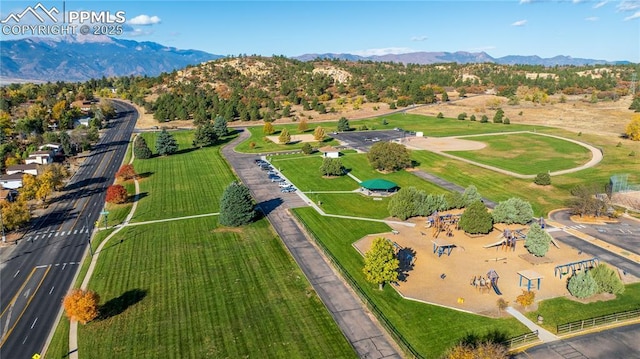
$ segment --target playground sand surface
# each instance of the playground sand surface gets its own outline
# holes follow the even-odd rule
[[[405,297],[429,303],[488,316],[500,316],[497,307],[497,299],[502,298],[514,306],[516,298],[526,287],[527,281],[523,279],[523,286],[519,287],[519,271],[530,270],[539,273],[542,277],[539,291],[537,287],[537,280],[532,280],[532,289],[536,294],[536,301],[562,296],[569,296],[566,286],[567,274],[561,279],[553,275],[555,266],[593,258],[563,243],[558,243],[560,248],[551,245],[544,261],[528,262],[529,255],[522,240],[518,240],[515,251],[508,250],[504,251],[500,245],[483,249],[484,245],[495,243],[502,239],[502,232],[505,227],[513,230],[526,228],[522,225],[509,225],[497,224],[492,232],[485,236],[471,238],[451,225],[453,237],[447,237],[445,232],[440,233],[436,240],[456,244],[449,257],[446,253],[439,257],[433,250],[433,228],[425,228],[426,218],[418,217],[410,220],[417,225],[412,228],[400,225],[389,225],[399,234],[385,233],[368,235],[354,243],[354,247],[362,254],[369,250],[374,239],[378,237],[384,237],[396,243],[404,249],[414,251],[415,257],[413,268],[408,271],[404,280],[399,280],[396,289]],[[486,277],[491,268],[499,274],[498,286],[503,295],[499,296],[492,290],[480,292],[470,283],[474,276]],[[441,279],[443,273],[445,278]]]

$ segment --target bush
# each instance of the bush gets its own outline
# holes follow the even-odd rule
[[[520,295],[516,298],[516,302],[525,308],[526,308],[534,303],[535,297],[535,292],[522,290],[522,294]]]
[[[465,120],[467,116],[467,113],[465,112],[463,112],[461,113],[457,116],[458,121],[459,120]]]
[[[550,235],[544,230],[541,227],[536,221],[530,227],[529,231],[526,236],[524,247],[533,255],[538,257],[542,257],[548,252],[551,241]]]
[[[492,213],[494,223],[516,224],[526,224],[530,222],[534,214],[530,203],[519,198],[513,197],[505,201],[500,202],[495,208]]]
[[[584,271],[576,273],[569,278],[567,288],[571,295],[581,299],[589,297],[597,293],[598,287],[596,282],[589,271]]]
[[[595,281],[597,285],[597,293],[606,293],[619,294],[624,293],[625,287],[615,270],[609,267],[605,263],[601,263],[590,271],[591,275]]]
[[[309,143],[304,143],[301,149],[304,154],[311,154],[313,152],[313,148],[312,147]]]
[[[425,196],[425,192],[417,190],[415,187],[405,187],[407,188],[402,188],[389,200],[388,207],[389,214],[393,217],[396,217],[402,220],[406,220],[408,218],[420,215],[420,211],[419,207]]]
[[[444,116],[442,112],[439,112],[436,117],[436,118],[440,119],[444,118]]]
[[[247,224],[252,221],[255,216],[254,204],[249,189],[245,186],[238,182],[232,182],[225,190],[223,193],[220,204],[220,208],[219,223],[224,226],[230,226],[235,227]]]
[[[461,343],[448,350],[442,359],[509,359],[509,352],[506,346],[500,343],[486,342],[473,345]]]
[[[508,117],[506,118],[504,118],[503,123],[504,124],[510,124],[510,121]]]
[[[487,115],[483,115],[481,118],[480,123],[488,123],[489,120]]]
[[[534,181],[535,184],[539,185],[546,186],[551,184],[551,176],[547,173],[538,173],[535,178]]]
[[[464,230],[466,233],[473,234],[487,234],[493,229],[493,219],[484,204],[480,201],[476,201],[467,207],[461,217],[459,223],[460,228]]]
[[[128,198],[128,193],[126,189],[121,185],[112,185],[107,188],[106,195],[106,202],[111,203],[117,204],[121,204],[126,202]]]
[[[338,158],[324,158],[320,170],[323,176],[340,176],[344,174],[344,166],[342,165],[342,161]]]
[[[121,166],[121,167],[116,174],[116,178],[117,178],[124,181],[135,178],[137,174],[132,164],[128,164]]]
[[[470,117],[470,121],[476,121],[476,116],[472,114]]]

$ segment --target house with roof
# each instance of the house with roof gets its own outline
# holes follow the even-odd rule
[[[331,146],[326,146],[318,149],[322,154],[323,152],[323,157],[330,158],[339,158],[340,156],[340,151],[337,149]]]
[[[11,189],[15,190],[22,187],[22,179],[24,175],[24,173],[18,172],[19,173],[7,174],[0,176],[0,186],[1,184],[4,189]]]
[[[18,173],[23,174],[30,174],[36,176],[38,175],[39,171],[38,172],[39,166],[40,165],[33,163],[29,163],[31,164],[20,164],[7,167],[6,172],[7,175],[18,174]]]
[[[18,194],[17,190],[13,189],[9,189],[3,188],[1,189],[0,190],[0,201],[4,200],[8,202],[13,202],[17,198]]]
[[[54,156],[53,151],[47,150],[41,150],[43,151],[38,151],[32,152],[29,156],[25,161],[26,164],[38,164],[40,165],[51,164],[53,161]]]
[[[62,144],[53,142],[49,142],[51,143],[46,143],[38,147],[39,152],[40,151],[44,151],[48,150],[52,151],[54,156],[59,154],[62,153]]]

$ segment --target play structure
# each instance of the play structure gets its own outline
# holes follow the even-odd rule
[[[516,242],[519,240],[525,240],[526,236],[525,232],[528,228],[524,228],[512,230],[506,228],[498,237],[500,240],[494,243],[483,246],[485,248],[489,248],[498,246],[504,251],[509,251],[507,250],[515,251],[516,247]]]
[[[394,249],[394,253],[397,259],[404,263],[408,265],[413,265],[415,260],[415,256],[413,255],[411,251],[403,251],[404,248],[396,242],[388,239],[386,240],[392,245]]]
[[[530,291],[532,286],[532,281],[538,280],[537,281],[537,289],[540,290],[540,286],[541,280],[543,276],[537,272],[532,270],[524,270],[516,272],[519,276],[519,286],[522,287],[523,278],[527,280],[527,291]]]
[[[587,270],[593,268],[598,265],[599,259],[595,257],[590,259],[559,265],[554,268],[554,276],[559,276],[560,280],[563,277],[561,276],[569,274],[570,269],[572,275],[578,270]]]
[[[502,295],[502,293],[499,289],[497,285],[498,280],[499,276],[495,270],[492,269],[488,271],[487,276],[487,277],[490,281],[491,286],[494,290],[497,295]]]
[[[441,239],[435,239],[437,240],[432,240],[433,246],[433,253],[435,253],[440,257],[446,253],[448,257],[449,256],[456,245],[452,243],[445,241]]]
[[[426,228],[432,228],[432,237],[437,239],[441,232],[445,232],[448,237],[453,237],[453,231],[452,226],[455,225],[455,229],[458,229],[458,223],[461,215],[456,215],[452,214],[440,215],[437,211],[427,218],[426,225],[425,223]]]

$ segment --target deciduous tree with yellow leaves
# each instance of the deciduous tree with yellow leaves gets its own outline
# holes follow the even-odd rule
[[[628,138],[634,141],[640,141],[640,115],[634,115],[630,123],[627,124],[625,132]]]
[[[63,308],[64,306],[66,316],[71,320],[76,320],[81,323],[84,324],[96,318],[99,313],[99,305],[100,297],[96,292],[89,290],[85,290],[78,288],[72,290],[63,298]]]

